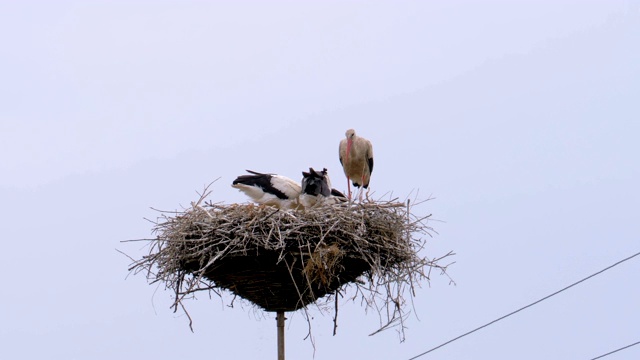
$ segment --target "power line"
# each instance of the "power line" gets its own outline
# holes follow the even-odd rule
[[[454,338],[439,345],[424,352],[409,359],[409,360],[413,360],[418,358],[444,346],[457,340],[473,333],[495,323],[519,312],[539,303],[568,289],[600,274],[612,268],[637,256],[640,255],[640,251],[607,267],[580,280],[538,300],[514,311],[492,321],[470,331]]]
[[[607,353],[596,357],[589,360],[594,360],[602,358],[617,352],[631,347],[636,345],[640,344],[640,341],[634,343],[623,347]]]

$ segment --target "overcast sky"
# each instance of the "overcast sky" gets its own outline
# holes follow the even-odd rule
[[[202,187],[217,178],[210,200],[230,203],[247,201],[230,183],[246,169],[283,174],[296,179],[309,167],[328,167],[335,188],[347,190],[338,159],[338,144],[349,127],[372,141],[376,160],[370,187],[376,197],[390,192],[402,198],[419,189],[419,198],[436,197],[414,210],[442,221],[428,223],[440,233],[429,240],[423,255],[433,257],[454,250],[457,254],[450,273],[457,285],[438,275],[417,292],[404,344],[393,330],[368,337],[378,326],[377,313],[366,313],[358,302],[342,301],[337,336],[332,336],[332,316],[311,308],[316,359],[406,359],[538,299],[640,250],[640,4],[636,1],[596,1],[326,1],[322,2],[212,1],[0,1],[0,183],[3,284],[0,288],[0,359],[276,358],[276,316],[245,305],[229,308],[230,295],[221,299],[202,296],[186,304],[195,323],[191,333],[185,315],[171,312],[172,294],[161,286],[148,285],[143,275],[127,276],[130,261],[115,249],[140,258],[147,250],[142,244],[119,241],[150,237],[155,208],[174,210],[190,204]],[[431,353],[423,359],[588,359],[640,340],[640,256],[533,307]],[[310,358],[314,352],[302,314],[287,314],[286,342],[288,359]],[[614,359],[640,359],[640,345],[610,356]]]

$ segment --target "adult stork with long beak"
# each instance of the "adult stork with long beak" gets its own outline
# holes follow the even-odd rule
[[[314,170],[313,168],[309,168],[309,172],[302,172],[303,176],[301,184],[302,192],[299,199],[300,204],[305,207],[309,208],[324,204],[334,204],[346,201],[346,197],[340,191],[331,188],[331,182],[326,168],[319,172]]]
[[[345,174],[347,178],[348,186],[348,197],[351,201],[351,181],[355,188],[359,187],[368,188],[373,167],[373,151],[371,142],[365,138],[357,136],[354,129],[350,129],[345,132],[346,138],[341,140],[339,147],[339,157]],[[362,193],[360,193],[360,198],[362,197]]]
[[[239,176],[233,181],[232,186],[243,192],[257,203],[261,204],[274,206],[279,209],[296,209],[300,207],[299,201],[299,197],[301,193],[301,187],[299,183],[291,179],[281,175],[255,172],[256,171],[246,170],[252,175],[243,175]]]

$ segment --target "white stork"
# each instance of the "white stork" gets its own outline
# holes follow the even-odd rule
[[[309,172],[302,172],[303,176],[302,182],[301,184],[302,192],[300,196],[300,204],[305,207],[313,207],[322,204],[334,204],[342,201],[346,201],[346,197],[340,191],[331,188],[331,182],[327,173],[327,169],[325,168],[320,172],[315,171],[313,168],[309,168]]]
[[[348,182],[348,196],[351,201],[351,180],[355,188],[361,186],[365,189],[369,188],[370,178],[373,168],[373,151],[371,142],[363,137],[356,136],[354,129],[350,129],[345,132],[346,138],[341,140],[339,147],[339,158]]]
[[[283,210],[290,209],[296,209],[300,207],[299,201],[299,197],[301,193],[301,188],[300,184],[293,180],[284,176],[275,174],[266,174],[248,170],[246,171],[253,175],[242,175],[237,177],[232,183],[232,187],[236,188],[243,192],[254,201],[260,204],[270,205]]]

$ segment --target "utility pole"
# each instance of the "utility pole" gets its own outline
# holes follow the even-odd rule
[[[285,360],[285,346],[284,331],[285,317],[283,311],[277,311],[277,334],[278,360]]]

